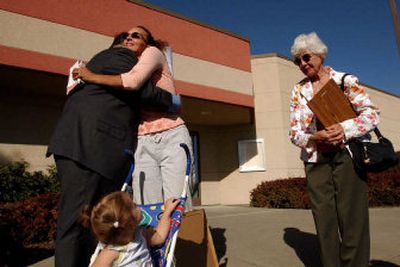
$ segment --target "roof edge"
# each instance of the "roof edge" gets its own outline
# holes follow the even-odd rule
[[[250,39],[247,37],[242,36],[233,32],[217,27],[213,25],[202,22],[199,21],[183,15],[176,12],[164,9],[159,6],[147,3],[145,1],[141,0],[127,0],[125,1],[129,2],[143,6],[147,8],[173,16],[177,18],[182,19],[195,24],[212,29],[213,30],[223,33],[245,41],[249,43],[250,43]]]
[[[251,59],[264,58],[269,58],[276,57],[292,62],[292,58],[291,60],[289,57],[282,55],[278,53],[266,53],[264,54],[253,55],[252,54]],[[373,86],[360,82],[361,85],[386,94],[392,96],[399,98],[400,98],[400,96],[390,92],[388,92],[382,89],[376,88],[378,87]]]
[[[251,58],[253,59],[260,58],[273,57],[277,57],[290,61],[291,61],[293,60],[288,57],[284,55],[277,53],[266,53],[264,54],[252,55]]]

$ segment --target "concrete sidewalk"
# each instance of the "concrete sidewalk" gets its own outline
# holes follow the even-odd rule
[[[311,212],[307,210],[253,208],[234,206],[215,206],[205,208],[209,225],[212,229],[213,238],[219,260],[220,266],[239,267],[261,266],[282,267],[295,267],[300,266],[315,267],[320,266],[318,259],[318,243]],[[374,267],[389,267],[400,266],[400,208],[371,208],[370,213],[371,245],[371,261]]]
[[[262,267],[266,266],[275,267],[295,267],[299,266],[314,267],[320,266],[318,260],[318,246],[311,211],[307,210],[254,208],[239,206],[204,206],[213,237],[219,261],[221,267],[252,267],[257,266]],[[370,213],[371,243],[371,260],[374,267],[391,267],[400,266],[400,208],[371,208]],[[54,266],[53,257],[31,266],[40,267],[47,267]]]

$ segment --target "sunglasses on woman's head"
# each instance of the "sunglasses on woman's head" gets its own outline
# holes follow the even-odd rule
[[[298,66],[300,65],[303,60],[306,63],[308,63],[310,60],[312,56],[311,54],[305,54],[300,57],[296,57],[294,60],[294,64]]]

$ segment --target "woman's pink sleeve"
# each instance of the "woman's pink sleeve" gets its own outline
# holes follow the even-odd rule
[[[159,49],[155,47],[147,47],[143,52],[136,65],[128,72],[121,75],[122,83],[124,88],[128,88],[132,89],[137,90],[149,79],[156,70],[162,67],[162,63],[163,55]]]

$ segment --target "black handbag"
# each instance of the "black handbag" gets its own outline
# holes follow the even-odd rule
[[[375,143],[368,140],[352,139],[347,143],[349,146],[351,152],[354,165],[357,169],[361,171],[372,172],[380,172],[385,170],[398,164],[399,160],[394,150],[392,143],[388,139],[383,136],[377,127],[374,130],[375,135],[376,135],[379,142]],[[341,89],[344,90],[344,78],[350,74],[345,74],[342,78]]]
[[[357,170],[362,170],[368,172],[380,172],[388,169],[396,165],[399,160],[394,150],[392,143],[386,138],[381,135],[380,131],[376,128],[374,131],[378,139],[377,143],[357,139],[353,139],[348,142],[349,147],[351,151],[354,164]]]

